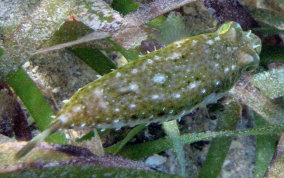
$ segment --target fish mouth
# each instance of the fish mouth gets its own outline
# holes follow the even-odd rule
[[[239,53],[238,57],[239,61],[239,63],[243,66],[251,65],[258,66],[260,61],[259,55],[256,52],[256,51],[247,50],[247,51]]]

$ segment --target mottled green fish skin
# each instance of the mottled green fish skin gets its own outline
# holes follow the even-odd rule
[[[179,118],[199,105],[206,103],[213,97],[230,89],[238,79],[243,70],[254,68],[258,66],[259,62],[259,55],[261,48],[261,43],[260,39],[249,31],[243,32],[239,24],[232,22],[224,23],[215,33],[209,33],[187,38],[183,40],[173,43],[164,48],[148,54],[88,84],[75,93],[59,112],[55,121],[44,131],[34,138],[15,155],[15,159],[19,159],[29,152],[41,141],[59,129],[74,127],[119,128],[125,126],[132,126],[143,123],[160,122]]]
[[[261,43],[260,39],[249,31],[247,32],[242,31],[240,25],[234,22],[229,22],[224,24],[214,33],[209,33],[187,38],[183,40],[173,43],[164,48],[148,54],[88,84],[82,88],[66,103],[58,114],[57,119],[59,119],[63,128],[74,127],[86,127],[90,126],[98,128],[119,128],[123,126],[133,126],[142,123],[147,123],[159,121],[166,121],[170,119],[176,119],[184,114],[212,94],[217,94],[226,91],[232,87],[240,76],[242,70],[249,66],[257,66],[259,62],[259,54],[261,47]]]

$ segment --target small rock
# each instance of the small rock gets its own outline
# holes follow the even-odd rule
[[[152,156],[147,158],[145,162],[146,165],[150,167],[156,167],[161,165],[166,162],[167,158],[164,157],[160,155],[155,154],[155,155]]]

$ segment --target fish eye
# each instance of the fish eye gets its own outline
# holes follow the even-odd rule
[[[250,73],[254,72],[257,68],[258,67],[254,65],[250,65],[248,66],[244,69],[245,74],[246,73]]]
[[[223,34],[227,32],[230,28],[231,25],[228,23],[223,24],[221,27],[220,27],[218,31],[219,31],[219,34]]]

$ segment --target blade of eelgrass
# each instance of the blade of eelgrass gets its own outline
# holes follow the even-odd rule
[[[206,178],[208,177],[213,178],[218,177],[222,168],[222,166],[229,150],[232,141],[232,137],[218,137],[220,138],[215,138],[211,143],[206,159],[199,173],[199,178]],[[240,118],[240,108],[241,110],[239,103],[238,103],[234,101],[229,102],[231,103],[226,104],[225,110],[221,113],[216,130],[216,131],[223,130],[232,130],[236,128],[237,123]]]
[[[0,57],[4,54],[4,50],[0,47]]]
[[[98,73],[101,75],[102,75],[106,74],[110,72],[114,69],[116,69],[116,65],[98,49],[86,48],[74,48],[70,50],[74,53],[72,54],[74,54],[82,60],[92,68]]]
[[[128,61],[129,62],[133,60],[138,59],[138,57],[140,53],[138,50],[132,49],[127,50],[125,49],[121,46],[115,42],[109,39],[108,41],[112,44],[115,49],[116,50],[122,54]]]
[[[261,135],[257,136],[256,158],[255,170],[254,177],[256,178],[260,178],[264,177],[265,173],[274,154],[276,150],[277,146],[277,135],[272,134],[270,135]],[[255,114],[255,119],[256,127],[262,127],[268,124],[267,123],[263,118],[262,119],[259,115]]]
[[[98,73],[101,75],[111,72],[112,69],[116,69],[116,65],[98,49],[91,48],[71,47],[73,48],[69,48],[69,49],[72,53],[83,61]],[[72,41],[76,40],[82,36],[92,33],[92,29],[81,22],[73,21],[72,22],[68,21],[70,22],[65,22],[49,41],[44,45],[48,46],[52,46]]]
[[[44,97],[36,85],[31,79],[26,72],[22,69],[20,69],[6,81],[12,87],[15,92],[17,96],[19,96],[22,101],[28,110],[35,122],[37,127],[42,131],[47,128],[47,126],[51,123],[52,119],[51,116],[54,115],[53,111]],[[59,133],[56,133],[52,135],[46,140],[56,143],[66,143],[66,139],[63,135]]]
[[[280,133],[284,131],[284,124],[279,124],[277,125],[271,125],[264,127],[250,129],[246,130],[232,131],[220,131],[218,132],[214,131],[210,131],[202,133],[193,133],[185,134],[181,135],[181,140],[183,144],[189,144],[198,141],[202,140],[206,140],[217,137],[227,137],[236,136],[257,135],[261,135],[272,134]],[[127,157],[131,159],[138,160],[149,156],[156,153],[161,153],[159,152],[165,151],[173,147],[173,145],[169,138],[162,138],[157,140],[139,144],[135,145],[129,146],[124,147],[118,154],[124,157]]]
[[[178,126],[178,124],[176,120],[171,121],[165,122],[163,124],[163,128],[166,133],[169,137],[173,145],[173,147],[176,153],[177,157],[177,159],[179,163],[181,170],[181,176],[185,177],[186,175],[186,165],[184,149],[183,147],[184,145],[181,141],[180,136],[180,132]]]
[[[132,0],[114,0],[111,5],[113,9],[121,13],[121,14],[125,15],[136,10],[139,6],[140,5]]]
[[[105,149],[105,151],[113,154],[117,154],[126,144],[128,142],[136,135],[145,128],[145,124],[140,124],[142,125],[139,125],[132,129],[123,140]]]

